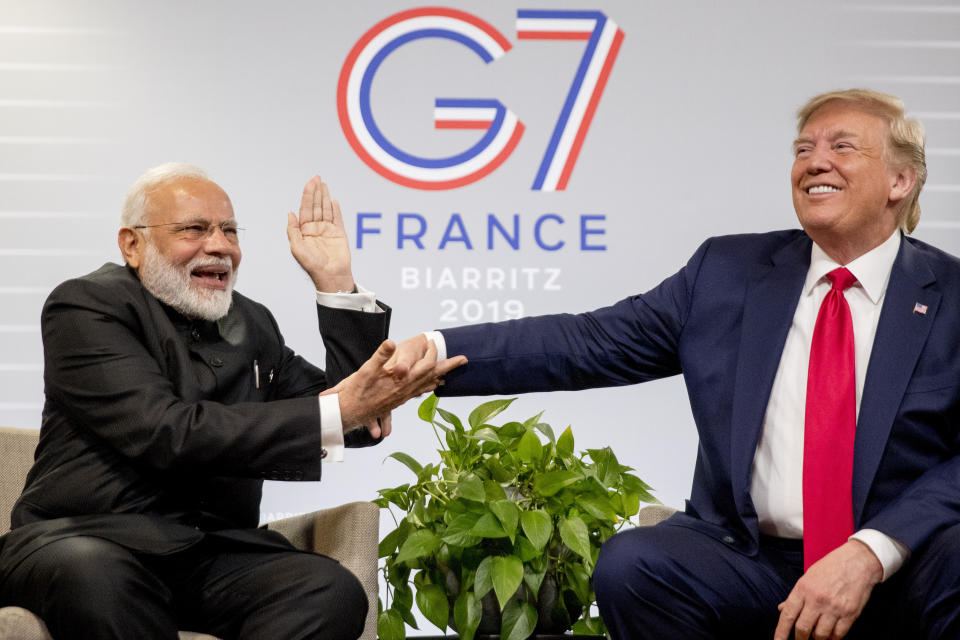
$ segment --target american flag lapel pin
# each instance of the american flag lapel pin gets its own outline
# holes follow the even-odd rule
[[[920,302],[916,302],[912,312],[915,314],[925,315],[928,309],[927,305],[921,304]]]

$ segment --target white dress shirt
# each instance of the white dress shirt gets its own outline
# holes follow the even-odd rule
[[[898,230],[887,241],[846,265],[837,264],[815,243],[812,248],[810,266],[784,346],[768,402],[761,436],[754,459],[750,493],[759,518],[759,531],[769,535],[790,538],[803,538],[803,502],[802,489],[806,391],[811,341],[820,306],[831,285],[825,274],[844,265],[858,281],[845,291],[845,296],[850,308],[854,328],[857,415],[859,411],[866,373],[890,273],[902,239]],[[903,545],[877,530],[860,530],[852,536],[870,547],[883,565],[884,581],[901,567],[909,552]]]
[[[325,461],[342,462],[344,455],[344,445],[343,428],[340,410],[338,394],[334,393],[326,395],[319,396],[319,403],[321,423],[321,447],[326,453]],[[316,298],[317,304],[327,307],[377,313],[384,312],[376,303],[376,295],[357,284],[357,292],[343,293],[328,293],[316,291]]]

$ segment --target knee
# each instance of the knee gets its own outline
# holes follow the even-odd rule
[[[661,590],[652,585],[661,573],[658,567],[661,561],[661,555],[656,544],[649,540],[644,527],[622,532],[610,538],[601,548],[593,576],[594,586],[598,601],[602,600],[607,601],[619,599],[629,594],[631,601],[635,596],[651,593],[655,595]]]
[[[173,621],[164,616],[165,607],[169,604],[169,591],[143,567],[132,553],[120,546],[100,538],[78,536],[58,540],[48,544],[32,554],[15,569],[13,578],[22,590],[20,600],[43,618],[54,637],[157,637],[164,633],[176,633]],[[155,636],[130,630],[156,630]]]
[[[345,619],[352,620],[359,622],[358,636],[363,627],[363,623],[366,617],[369,606],[368,597],[359,579],[349,570],[337,564],[337,570],[332,578],[330,584],[331,593],[337,602],[341,612]],[[331,597],[327,595],[325,599]]]
[[[925,620],[943,617],[944,613],[960,628],[960,525],[955,525],[934,536],[910,561],[913,565],[907,590],[906,603],[909,610]]]
[[[43,549],[50,567],[47,580],[49,585],[58,592],[70,593],[74,597],[81,600],[100,601],[123,592],[126,582],[131,574],[142,572],[142,568],[129,551],[115,544],[99,538],[78,536],[53,542]]]
[[[367,595],[360,581],[352,572],[333,560],[318,556],[307,556],[300,562],[306,570],[293,579],[289,578],[289,587],[282,599],[283,606],[289,606],[294,602],[298,611],[313,611],[317,614],[313,619],[303,621],[308,627],[315,628],[314,632],[304,633],[302,637],[321,637],[333,639],[353,640],[362,634],[369,606]],[[301,637],[295,633],[288,637]]]

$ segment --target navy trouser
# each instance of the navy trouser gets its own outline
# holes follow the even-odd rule
[[[655,526],[632,529],[617,534],[602,547],[593,578],[600,611],[614,640],[714,640],[732,638],[740,640],[771,640],[779,617],[777,605],[785,599],[802,573],[802,552],[798,546],[776,540],[765,540],[758,555],[750,557],[705,534],[685,526],[663,523]],[[899,572],[875,588],[865,610],[846,637],[899,640],[960,640],[960,524],[935,536],[926,546],[915,552]]]
[[[210,537],[187,550],[164,556],[136,554],[119,545],[97,537],[76,536],[52,542],[24,559],[4,580],[0,589],[0,604],[21,606],[41,615],[55,640],[76,639],[175,640],[179,629],[209,633],[222,638],[355,640],[362,633],[368,602],[358,578],[333,559],[314,554],[252,547]]]

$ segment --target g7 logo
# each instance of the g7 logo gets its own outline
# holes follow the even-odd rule
[[[503,56],[512,46],[494,26],[469,13],[449,8],[428,7],[399,12],[379,22],[362,36],[346,58],[338,80],[337,105],[341,126],[355,153],[379,175],[407,187],[428,190],[452,189],[475,182],[495,170],[509,157],[521,139],[525,127],[517,116],[496,99],[435,98],[434,125],[436,129],[477,129],[486,131],[479,141],[459,154],[441,158],[420,157],[403,151],[387,139],[374,120],[370,102],[370,91],[375,74],[386,57],[405,43],[424,38],[446,38],[470,48],[487,64]],[[625,34],[614,23],[599,11],[517,10],[517,38],[523,40],[586,40],[587,44],[531,188],[546,191],[565,190]]]

